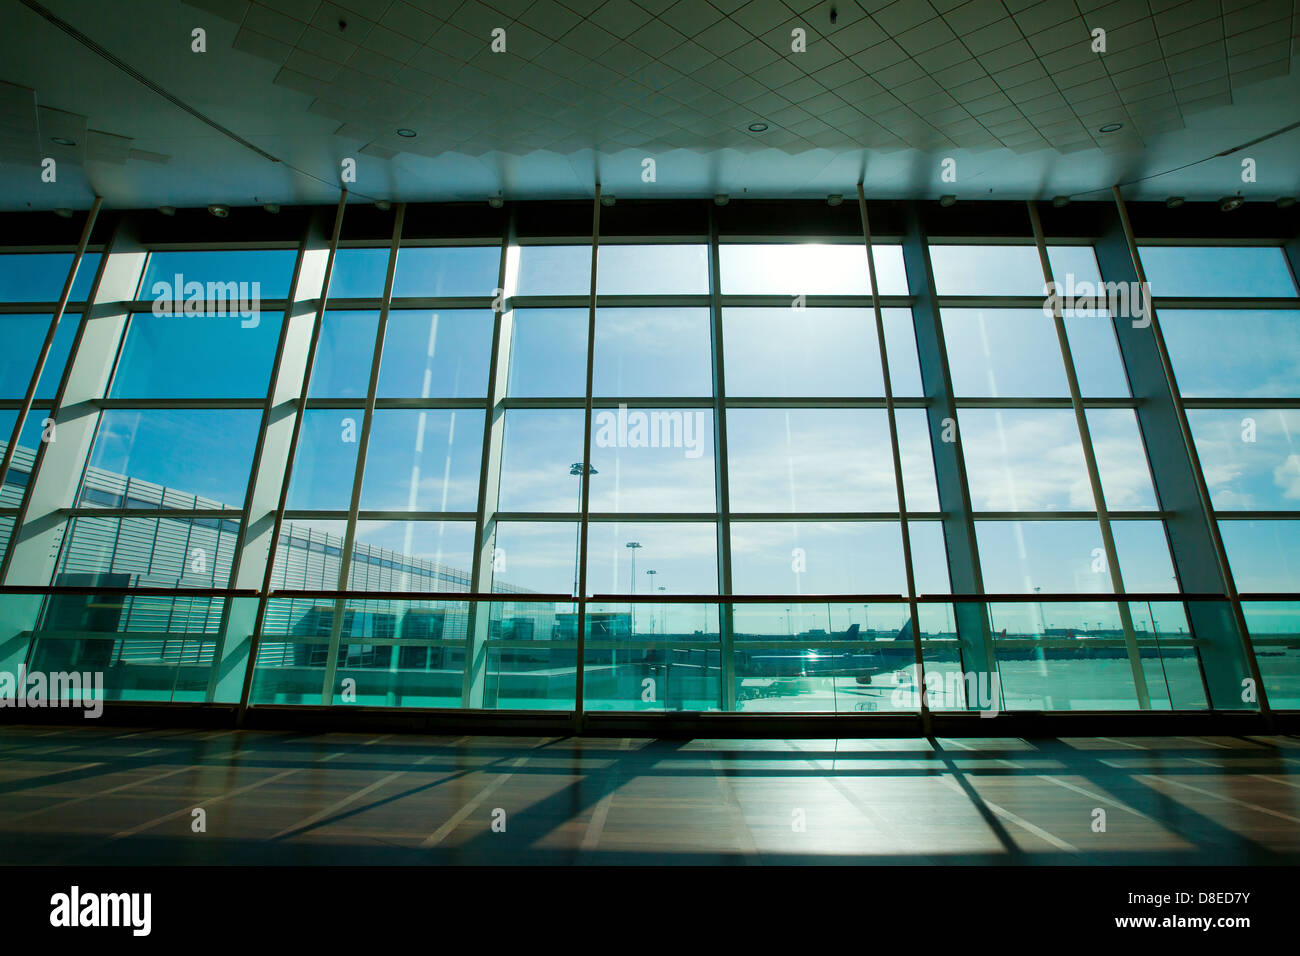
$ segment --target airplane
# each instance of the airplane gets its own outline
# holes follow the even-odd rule
[[[860,624],[851,624],[841,635],[820,639],[857,643],[860,647],[842,652],[831,648],[821,648],[790,652],[744,650],[742,641],[738,641],[735,650],[737,672],[748,675],[741,680],[740,695],[742,699],[789,694],[791,684],[807,678],[838,677],[853,677],[859,685],[871,685],[873,676],[896,671],[912,661],[910,650],[912,632],[910,619],[896,633],[869,641],[860,637]],[[861,648],[861,644],[894,644],[905,641],[909,647],[907,661],[889,662],[898,655],[881,650]],[[823,635],[825,632],[807,632],[799,636]]]

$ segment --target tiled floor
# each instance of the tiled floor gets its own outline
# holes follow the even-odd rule
[[[1293,738],[1151,738],[768,741],[462,738],[7,726],[0,729],[0,861],[7,864],[374,863],[958,863],[1231,864],[1300,862],[1300,741]],[[207,831],[196,832],[195,809],[204,810]]]

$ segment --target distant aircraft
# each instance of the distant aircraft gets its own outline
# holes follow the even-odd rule
[[[875,675],[894,671],[912,661],[891,664],[883,651],[859,647],[841,652],[831,648],[820,648],[789,652],[765,651],[745,651],[741,640],[736,647],[737,671],[748,676],[741,680],[741,698],[788,695],[792,689],[790,685],[804,678],[837,677],[854,677],[859,685],[869,685]],[[823,640],[862,644],[911,642],[912,629],[910,619],[893,636],[877,636],[873,641],[860,637],[860,625],[856,623],[850,625],[842,634],[819,636]]]

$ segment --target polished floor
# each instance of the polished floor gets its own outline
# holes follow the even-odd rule
[[[1300,861],[1300,740],[1291,737],[870,740],[744,740],[546,739],[6,726],[0,729],[0,862],[7,864],[733,864],[838,863],[1294,864]]]

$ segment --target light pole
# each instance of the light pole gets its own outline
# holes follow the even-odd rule
[[[578,485],[577,511],[579,515],[579,519],[575,529],[575,556],[573,594],[577,600],[579,584],[580,542],[582,499],[582,485],[581,480]],[[583,462],[571,463],[569,475],[581,478],[583,474]],[[588,465],[586,473],[590,475],[595,475],[599,472],[592,466]]]
[[[648,569],[644,572],[650,577],[649,592],[653,594],[654,588],[654,578],[653,576],[657,574],[657,571],[653,569]],[[654,631],[655,616],[652,607],[651,624],[652,635]]]
[[[642,548],[641,543],[634,541],[628,541],[624,547],[631,550],[630,586],[631,594],[635,597],[635,558],[636,550]],[[635,602],[630,602],[630,634],[635,634]]]

